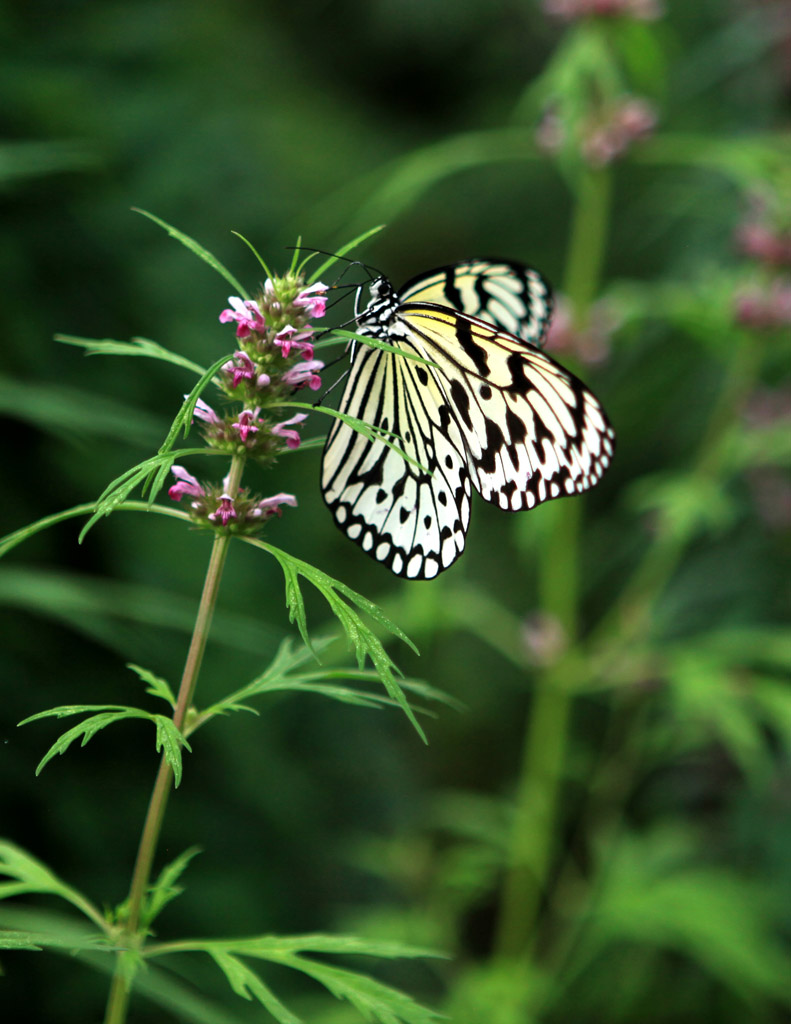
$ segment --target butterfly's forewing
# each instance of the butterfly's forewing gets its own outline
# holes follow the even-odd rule
[[[543,501],[583,491],[596,483],[611,460],[615,436],[597,400],[580,381],[530,343],[542,339],[552,307],[549,288],[538,273],[518,264],[471,261],[425,274],[407,283],[399,299],[383,278],[372,284],[372,304],[358,316],[359,330],[432,362],[431,366],[363,345],[357,345],[339,409],[399,436],[401,449],[424,468],[417,468],[380,441],[370,441],[339,420],[335,422],[326,443],[322,467],[322,493],[340,529],[400,577],[431,578],[454,562],[463,549],[470,516],[471,483],[485,499],[511,511],[530,508]]]
[[[437,379],[442,380],[450,414],[457,422],[467,454],[472,483],[484,499],[512,511],[532,508],[540,502],[585,491],[599,481],[614,452],[614,434],[597,399],[582,383],[543,352],[479,320],[435,306],[409,302],[400,307],[398,316],[421,341],[425,355],[438,365]]]
[[[486,321],[501,329],[535,345],[541,345],[550,320],[552,308],[552,298],[550,286],[537,271],[525,265],[510,261],[471,260],[438,269],[411,279],[399,292],[401,302],[435,303]]]

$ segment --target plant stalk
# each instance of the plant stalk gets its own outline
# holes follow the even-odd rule
[[[128,957],[142,946],[146,934],[140,930],[141,915],[172,782],[172,771],[163,754],[153,788],[135,862],[127,905],[127,917],[119,943],[119,953],[106,1007],[105,1024],[125,1024],[132,977],[135,965]],[[174,710],[173,723],[182,731],[186,716],[192,704],[231,538],[229,534],[215,534],[201,597]],[[238,489],[243,467],[243,459],[233,457],[227,490],[233,495]]]
[[[511,960],[529,954],[533,944],[541,900],[546,888],[556,838],[558,809],[573,702],[573,682],[578,676],[579,651],[576,646],[578,600],[580,503],[561,501],[547,506],[543,511],[549,526],[547,542],[541,546],[538,567],[541,611],[560,625],[565,637],[565,649],[556,662],[538,673],[526,730],[509,855],[508,867],[500,898],[500,910],[494,947],[496,956]],[[607,238],[611,191],[610,170],[582,168],[569,240],[565,291],[571,303],[574,328],[580,330],[587,326],[591,306],[598,291]]]

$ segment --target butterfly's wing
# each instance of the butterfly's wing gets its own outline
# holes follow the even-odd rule
[[[583,383],[539,349],[481,320],[430,304],[409,302],[402,304],[397,315],[423,354],[437,365],[432,376],[444,395],[448,418],[454,419],[463,440],[471,482],[484,499],[512,512],[529,508],[549,499],[583,492],[598,482],[613,456],[615,435],[598,400]]]
[[[537,346],[542,343],[550,320],[553,302],[549,284],[536,270],[523,264],[511,261],[469,260],[434,270],[411,279],[399,292],[401,303],[431,303],[449,307],[467,315],[487,321],[500,329]]]
[[[399,453],[378,440],[371,441],[339,419],[335,421],[326,442],[322,464],[322,494],[338,525],[346,535],[397,575],[415,579],[428,579],[451,564],[462,552],[469,523],[471,487],[465,447],[455,420],[449,416],[445,397],[427,368],[410,360],[373,348],[357,345],[339,410],[398,435],[393,440],[414,462],[406,462]],[[416,351],[407,338],[398,337],[399,346],[408,351]]]
[[[417,469],[379,441],[371,441],[337,420],[327,440],[322,468],[322,491],[339,527],[362,548],[402,577],[430,578],[449,566],[462,552],[469,522],[471,483],[485,499],[511,511],[527,509],[552,498],[579,493],[597,483],[614,451],[614,434],[596,397],[577,379],[538,349],[484,321],[435,304],[410,301],[401,304],[393,322],[381,332],[388,342],[431,361],[435,367],[361,345],[355,354],[340,409],[401,436],[404,451],[430,472]]]

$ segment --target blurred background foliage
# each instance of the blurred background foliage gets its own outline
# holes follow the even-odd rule
[[[0,398],[5,434],[3,532],[97,496],[111,478],[156,448],[191,381],[178,368],[144,360],[90,359],[51,340],[56,332],[99,337],[147,336],[207,365],[231,345],[217,320],[228,286],[130,207],[145,207],[200,240],[252,289],[259,269],[230,229],[249,237],[273,267],[286,268],[295,239],[329,250],[379,221],[388,226],[360,255],[397,282],[441,263],[483,254],[528,260],[570,295],[560,353],[599,394],[619,433],[617,460],[591,495],[512,518],[476,501],[466,556],[433,583],[395,581],[334,529],[318,493],[318,451],[286,457],[261,488],[299,496],[267,538],[380,602],[420,645],[421,657],[391,649],[403,670],[444,688],[467,707],[425,721],[431,744],[424,748],[400,713],[366,711],[305,696],[270,697],[260,716],[232,716],[201,733],[165,822],[161,860],[199,843],[184,895],[161,918],[160,937],[335,930],[438,947],[452,959],[378,969],[377,974],[461,1022],[770,1022],[791,1020],[791,626],[791,532],[789,322],[791,3],[736,0],[672,4],[658,16],[564,22],[530,0],[468,0],[195,4],[181,0],[0,3],[3,341]],[[1,830],[101,904],[123,900],[156,765],[149,725],[126,722],[33,774],[56,730],[45,723],[16,730],[19,719],[55,704],[142,701],[129,659],[177,682],[207,559],[207,539],[169,520],[122,513],[98,524],[81,547],[69,522],[17,548],[0,569],[3,674]],[[207,702],[258,672],[289,631],[278,565],[241,545],[232,553],[200,690]],[[71,957],[7,954],[0,1003],[28,1007],[25,1019],[65,1022],[100,1018],[105,979]],[[264,1017],[187,963],[177,969],[217,1000],[205,1019],[191,1006],[139,999],[130,1019],[245,1021]],[[271,981],[308,1020],[339,1024],[359,1018],[312,986],[273,973]],[[623,96],[641,97],[644,119],[628,152],[606,152],[606,119]],[[319,602],[309,606],[315,630],[329,625]],[[0,923],[21,921],[16,901]],[[42,898],[41,915],[61,911]]]

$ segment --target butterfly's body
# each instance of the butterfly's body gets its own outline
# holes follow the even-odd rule
[[[397,435],[395,440],[414,461],[409,463],[381,441],[371,441],[338,420],[327,438],[322,469],[322,491],[339,527],[364,550],[402,577],[427,579],[448,567],[462,553],[469,524],[472,486],[487,500],[511,512],[531,508],[540,502],[587,489],[598,481],[612,455],[614,435],[597,401],[580,382],[534,346],[544,335],[551,311],[550,289],[537,272],[518,264],[471,261],[414,278],[397,294],[385,277],[371,283],[369,305],[357,314],[357,333],[382,339],[411,359],[353,342],[351,366],[340,410]]]

